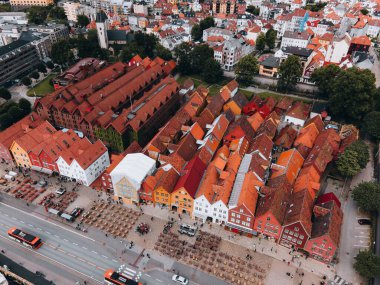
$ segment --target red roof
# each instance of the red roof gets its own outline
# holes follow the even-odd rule
[[[194,198],[200,182],[204,173],[206,166],[199,157],[197,154],[189,163],[188,163],[181,174],[182,174],[174,188],[174,192],[182,187],[185,188],[189,195],[193,198]]]

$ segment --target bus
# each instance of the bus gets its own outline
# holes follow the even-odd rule
[[[21,243],[26,246],[33,249],[38,249],[42,244],[42,242],[40,238],[30,234],[24,232],[19,229],[15,228],[12,228],[7,231],[9,237],[14,240]]]
[[[106,271],[104,275],[104,280],[107,285],[143,285],[142,283],[135,281],[123,275],[122,275],[111,269],[110,269]]]

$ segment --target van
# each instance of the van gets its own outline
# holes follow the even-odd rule
[[[57,189],[55,193],[59,196],[58,197],[63,195],[66,191],[66,189],[62,188],[58,188],[60,189]]]
[[[60,216],[61,212],[55,209],[51,208],[50,209],[49,207],[48,212],[55,215]]]
[[[75,219],[74,217],[68,214],[64,213],[63,212],[60,216],[65,219],[65,220],[69,222],[73,222]]]
[[[193,236],[194,236],[197,230],[197,227],[192,226],[185,224],[181,224],[178,231],[179,231],[179,233],[183,234],[187,234],[187,235],[192,237]]]

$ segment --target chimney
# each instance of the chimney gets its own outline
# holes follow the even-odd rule
[[[30,115],[30,119],[33,123],[35,119],[34,119],[33,115]]]

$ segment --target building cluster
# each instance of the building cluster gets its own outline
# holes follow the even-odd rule
[[[28,24],[26,13],[20,12],[4,12],[0,14],[0,84],[5,84],[28,73],[36,68],[37,64],[46,59],[50,56],[51,48],[53,44],[62,39],[68,39],[69,32],[66,26],[62,24],[54,24],[34,26]]]

